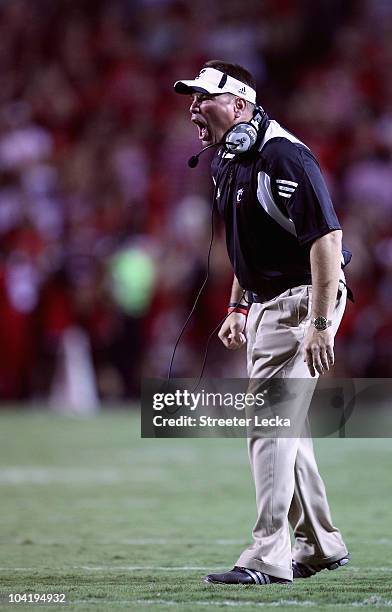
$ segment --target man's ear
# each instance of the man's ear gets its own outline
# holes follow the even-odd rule
[[[237,118],[241,116],[246,108],[246,101],[242,98],[236,97],[234,100],[234,105],[235,115]]]

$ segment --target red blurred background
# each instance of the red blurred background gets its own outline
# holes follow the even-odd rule
[[[0,10],[0,400],[56,400],[67,386],[98,401],[139,397],[140,376],[165,376],[173,345],[205,274],[210,230],[211,183],[206,155],[196,170],[187,168],[187,158],[200,149],[195,130],[189,121],[189,100],[172,92],[173,81],[196,75],[205,59],[222,59],[243,64],[257,76],[259,101],[268,113],[306,142],[320,159],[344,232],[344,242],[354,253],[346,274],[357,302],[348,305],[337,343],[335,376],[386,377],[392,375],[392,52],[392,3],[388,0],[220,0],[215,2],[158,0],[2,0]],[[232,275],[218,223],[209,283],[177,354],[173,375],[198,376],[206,339],[225,312]],[[227,352],[214,341],[205,372],[217,376],[243,375],[244,354]]]

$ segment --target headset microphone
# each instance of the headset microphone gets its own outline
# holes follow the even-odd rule
[[[199,157],[202,153],[211,148],[225,145],[229,147],[231,151],[232,150],[236,149],[239,145],[235,143],[224,141],[226,142],[220,142],[211,144],[203,148],[200,152],[195,155],[192,156],[188,161],[188,165],[190,168],[194,168],[198,165],[199,161]]]
[[[198,165],[199,161],[199,156],[201,153],[197,154],[199,155],[193,155],[188,161],[188,165],[190,168],[194,168]]]

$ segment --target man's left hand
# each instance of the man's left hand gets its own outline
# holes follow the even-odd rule
[[[313,378],[316,374],[316,370],[320,374],[327,372],[334,364],[334,353],[333,349],[334,345],[334,335],[331,327],[329,327],[323,331],[316,330],[312,324],[309,328],[305,337],[304,346],[304,360],[307,364],[310,373]]]

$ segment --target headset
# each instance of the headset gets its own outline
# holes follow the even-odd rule
[[[234,125],[227,130],[222,139],[224,148],[226,152],[234,153],[234,155],[242,155],[251,151],[260,141],[265,132],[264,128],[268,120],[267,115],[262,107],[256,106],[254,110],[252,119],[247,122],[241,122]]]
[[[222,147],[226,153],[234,154],[234,156],[247,154],[253,150],[260,142],[265,132],[268,120],[268,116],[262,107],[256,106],[253,112],[253,116],[251,120],[247,122],[241,122],[234,125],[229,128],[222,138],[221,142],[210,144],[203,148],[200,152],[193,156],[188,161],[188,166],[192,168],[197,167],[199,160],[199,156],[210,148],[218,147]]]

